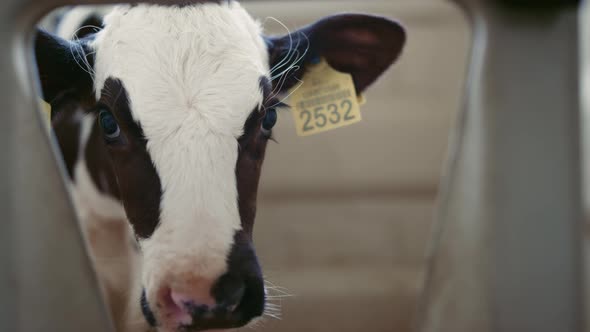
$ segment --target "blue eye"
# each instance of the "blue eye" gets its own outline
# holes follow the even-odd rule
[[[265,116],[262,122],[262,127],[264,133],[264,131],[268,132],[273,128],[277,121],[277,114],[275,109],[270,109],[266,110]]]
[[[120,136],[120,128],[111,112],[102,109],[99,113],[99,124],[101,127],[104,135],[106,139],[113,140]]]

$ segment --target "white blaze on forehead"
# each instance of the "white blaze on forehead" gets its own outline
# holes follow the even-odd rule
[[[94,45],[96,52],[95,69],[96,73],[95,88],[99,96],[108,77],[120,79],[128,93],[133,118],[140,124],[148,140],[148,151],[154,163],[162,184],[163,191],[160,224],[151,238],[143,241],[142,245],[145,256],[144,283],[148,289],[174,276],[169,273],[195,273],[204,278],[216,278],[226,270],[226,259],[232,244],[235,231],[241,229],[235,174],[238,151],[237,140],[250,113],[261,104],[263,98],[259,83],[260,76],[268,75],[268,56],[259,26],[236,1],[224,4],[204,4],[181,8],[149,5],[127,6],[118,7],[105,18],[105,29],[98,35]]]

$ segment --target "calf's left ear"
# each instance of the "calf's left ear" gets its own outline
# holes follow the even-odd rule
[[[286,91],[298,82],[303,75],[310,62],[322,56],[335,70],[352,74],[357,92],[362,92],[378,78],[399,56],[404,46],[406,38],[405,30],[400,24],[384,17],[361,14],[341,14],[324,18],[289,35],[268,38],[269,58],[272,77],[291,67],[283,81],[275,77],[274,83],[282,87],[281,91]]]
[[[89,52],[83,40],[73,41],[68,41],[43,30],[39,29],[36,32],[34,41],[35,57],[43,94],[43,98],[46,102],[50,103],[61,94],[67,92],[72,92],[80,94],[84,93],[88,93],[92,91],[93,83],[91,73],[91,68],[92,58],[88,56]]]

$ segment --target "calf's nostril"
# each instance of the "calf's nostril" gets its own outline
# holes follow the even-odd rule
[[[189,296],[174,291],[170,291],[170,297],[172,301],[177,307],[182,309],[185,308],[190,305],[194,302]]]
[[[193,317],[198,318],[203,318],[209,314],[211,313],[210,307],[206,305],[200,305],[188,304],[187,307]]]

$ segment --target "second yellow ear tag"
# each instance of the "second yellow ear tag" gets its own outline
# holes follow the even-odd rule
[[[47,127],[50,128],[51,126],[51,105],[46,102],[42,100],[39,101],[41,107],[42,113],[46,121]]]
[[[364,102],[364,98],[357,96],[353,80],[350,74],[339,72],[332,68],[323,58],[318,64],[311,65],[303,78],[303,83],[295,86],[291,94],[289,104],[291,105],[298,136],[307,136],[343,127],[361,121],[361,116],[359,104],[360,99]]]

